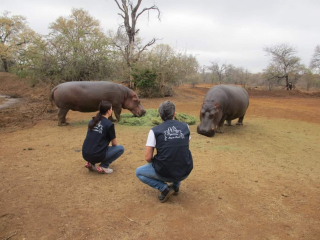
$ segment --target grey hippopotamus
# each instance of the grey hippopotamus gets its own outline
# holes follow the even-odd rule
[[[223,127],[225,121],[227,121],[227,125],[231,126],[231,120],[238,118],[237,125],[242,125],[243,123],[244,116],[249,105],[249,97],[247,92],[244,88],[233,85],[219,85],[213,87],[209,89],[204,99],[202,107],[200,113],[200,123],[197,128],[197,133],[210,137],[214,136],[215,132],[223,133],[224,131]]]
[[[116,83],[104,81],[74,81],[60,84],[51,90],[50,100],[58,107],[58,126],[66,125],[66,115],[69,110],[84,112],[93,112],[98,110],[99,103],[103,100],[111,102],[117,120],[120,121],[120,115],[122,108],[130,110],[134,115],[139,117],[145,114],[145,111],[140,102],[140,100],[134,91],[122,85]]]

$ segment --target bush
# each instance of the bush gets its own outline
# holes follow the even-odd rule
[[[157,74],[154,72],[148,69],[139,69],[135,68],[134,71],[133,76],[133,80],[135,85],[139,91],[139,95],[142,97],[162,97],[162,96],[158,83],[156,82]]]

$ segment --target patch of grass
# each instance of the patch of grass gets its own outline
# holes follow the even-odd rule
[[[162,123],[162,121],[159,115],[158,110],[152,109],[147,109],[145,115],[141,117],[136,117],[132,114],[128,113],[124,114],[121,114],[121,119],[119,123],[119,124],[123,125],[136,126],[151,126],[158,125]],[[187,123],[187,124],[192,125],[196,124],[197,119],[195,117],[188,115],[184,113],[176,113],[176,120]]]

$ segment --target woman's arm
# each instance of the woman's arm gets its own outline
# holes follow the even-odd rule
[[[116,138],[112,139],[111,142],[112,146],[117,146],[117,142]]]

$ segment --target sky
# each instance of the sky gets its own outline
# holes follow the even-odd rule
[[[137,26],[140,30],[139,36],[146,43],[153,38],[159,39],[156,44],[167,44],[179,51],[184,51],[195,56],[201,66],[209,66],[213,62],[232,64],[236,67],[242,67],[253,73],[262,72],[268,65],[270,58],[263,49],[280,44],[287,44],[295,48],[302,63],[308,67],[316,46],[320,44],[320,0],[219,0],[143,0],[140,9],[156,4],[161,12],[161,21],[158,20],[156,12],[146,13],[138,20]],[[116,31],[123,19],[117,14],[120,12],[114,0],[12,0],[8,1],[0,0],[1,12],[8,11],[13,15],[21,15],[25,16],[30,27],[36,32],[44,35],[50,33],[49,25],[61,16],[68,17],[71,13],[71,8],[81,8],[88,11],[91,16],[100,21],[102,27],[105,32],[112,30]]]

